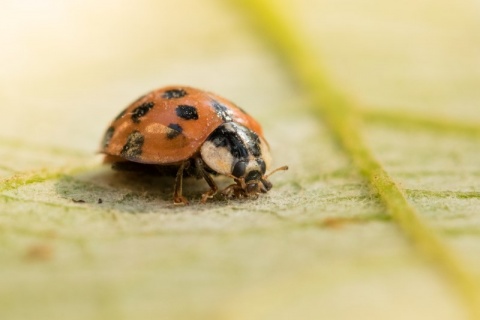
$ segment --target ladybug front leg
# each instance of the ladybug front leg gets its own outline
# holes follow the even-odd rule
[[[185,161],[183,162],[182,162],[177,172],[175,181],[174,192],[174,204],[177,205],[188,205],[188,202],[186,198],[182,196],[183,176],[184,169],[186,168],[187,162]]]
[[[213,198],[214,195],[218,192],[218,188],[212,177],[210,175],[205,169],[203,163],[202,159],[196,157],[195,161],[197,170],[198,170],[201,175],[206,181],[210,187],[211,189],[203,194],[202,193],[202,198],[201,203],[206,203],[209,198]]]

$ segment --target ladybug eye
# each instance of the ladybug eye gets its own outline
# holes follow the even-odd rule
[[[260,168],[260,173],[261,171],[262,175],[264,175],[266,171],[266,165],[263,159],[259,158],[256,161]]]
[[[246,169],[246,167],[247,165],[245,161],[238,161],[235,165],[232,171],[232,174],[236,177],[240,177],[244,176]]]

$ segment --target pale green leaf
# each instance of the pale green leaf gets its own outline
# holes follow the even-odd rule
[[[478,145],[480,133],[480,23],[478,7],[475,3],[421,0],[416,2],[331,0],[165,1],[24,1],[5,1],[0,12],[0,57],[3,62],[0,77],[0,100],[3,119],[0,131],[0,317],[6,319],[480,319],[480,242]],[[225,200],[219,197],[202,206],[199,195],[208,187],[203,181],[187,181],[184,190],[192,205],[183,208],[172,204],[173,179],[117,173],[104,166],[96,152],[107,123],[134,99],[150,90],[169,84],[185,84],[213,91],[236,102],[262,123],[277,166],[288,164],[291,170],[272,175],[273,190],[256,200]],[[222,186],[231,181],[217,177]]]

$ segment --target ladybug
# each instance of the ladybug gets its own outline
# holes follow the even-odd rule
[[[264,138],[260,124],[242,109],[231,102],[215,94],[186,86],[169,86],[152,91],[136,100],[116,117],[105,132],[101,146],[101,152],[105,154],[104,162],[112,164],[113,169],[126,170],[135,170],[148,166],[163,174],[171,174],[175,176],[175,182],[173,200],[175,204],[188,204],[187,200],[182,194],[182,183],[184,175],[205,179],[211,189],[202,195],[202,204],[219,192],[212,175],[224,175],[232,178],[235,183],[228,186],[221,193],[228,197],[244,198],[255,197],[270,190],[273,186],[268,180],[269,175],[279,170],[288,170],[286,165],[266,174],[271,160],[268,144]]]

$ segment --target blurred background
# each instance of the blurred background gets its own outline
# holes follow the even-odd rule
[[[446,276],[422,258],[386,213],[320,119],[311,114],[313,106],[306,90],[251,21],[251,5],[211,0],[31,1],[1,0],[0,5],[0,109],[3,115],[0,127],[0,174],[5,180],[26,173],[100,161],[95,154],[102,135],[112,118],[137,97],[155,88],[179,83],[215,92],[239,104],[263,124],[277,165],[289,164],[291,171],[274,176],[278,186],[265,199],[250,203],[216,203],[200,208],[174,209],[166,205],[169,197],[155,198],[156,183],[128,186],[129,181],[118,182],[107,169],[92,169],[95,174],[48,182],[2,191],[0,230],[5,250],[0,256],[0,318],[7,319],[319,319],[464,319],[465,307]],[[298,37],[318,58],[332,84],[356,103],[367,121],[364,130],[366,141],[395,179],[408,191],[409,200],[449,245],[474,269],[480,266],[478,238],[478,145],[477,134],[444,134],[454,128],[473,128],[480,122],[480,3],[467,1],[284,0],[263,2],[282,13]],[[88,204],[80,206],[65,198],[82,197],[95,200],[101,195],[105,205]],[[436,122],[433,132],[420,126],[424,121]]]
[[[82,126],[86,121],[104,124],[110,115],[143,92],[171,83],[183,83],[217,91],[235,101],[240,99],[239,86],[246,87],[244,79],[263,74],[261,85],[272,86],[282,68],[255,34],[256,30],[247,25],[246,13],[231,3],[208,1],[139,1],[70,2],[48,1],[36,2],[2,0],[1,21],[2,72],[0,76],[2,107],[9,110],[10,121],[0,128],[2,136],[29,135],[31,140],[43,139],[52,143],[90,150],[92,145],[84,146],[98,137],[99,131],[86,132]],[[428,1],[397,3],[390,1],[308,1],[294,2],[283,0],[279,4],[289,15],[313,50],[317,50],[333,81],[367,107],[386,108],[438,115],[464,120],[479,118],[478,111],[479,92],[477,88],[480,69],[478,4],[463,1],[454,5],[447,1]],[[56,126],[30,116],[32,109],[57,121]],[[62,125],[61,121],[74,135],[68,135],[69,142],[62,141]],[[255,82],[248,91],[259,87]],[[266,99],[263,94],[256,99]],[[11,108],[20,103],[21,107]]]
[[[256,90],[245,86],[245,80],[257,75],[258,64],[263,64],[262,57],[255,57],[259,44],[239,22],[239,17],[226,4],[204,1],[167,1],[160,3],[155,1],[91,2],[66,2],[50,1],[39,3],[28,1],[5,1],[2,5],[1,39],[3,67],[1,83],[2,108],[9,109],[10,119],[2,128],[1,135],[11,137],[27,136],[29,140],[83,150],[90,152],[96,148],[99,136],[114,114],[142,94],[153,89],[170,84],[185,84],[219,92],[233,100],[239,100],[239,86],[246,90]],[[269,99],[262,94],[257,99]],[[10,107],[18,103],[22,105],[17,108]],[[267,75],[268,79],[274,79],[273,75]],[[64,135],[67,127],[69,135]]]

